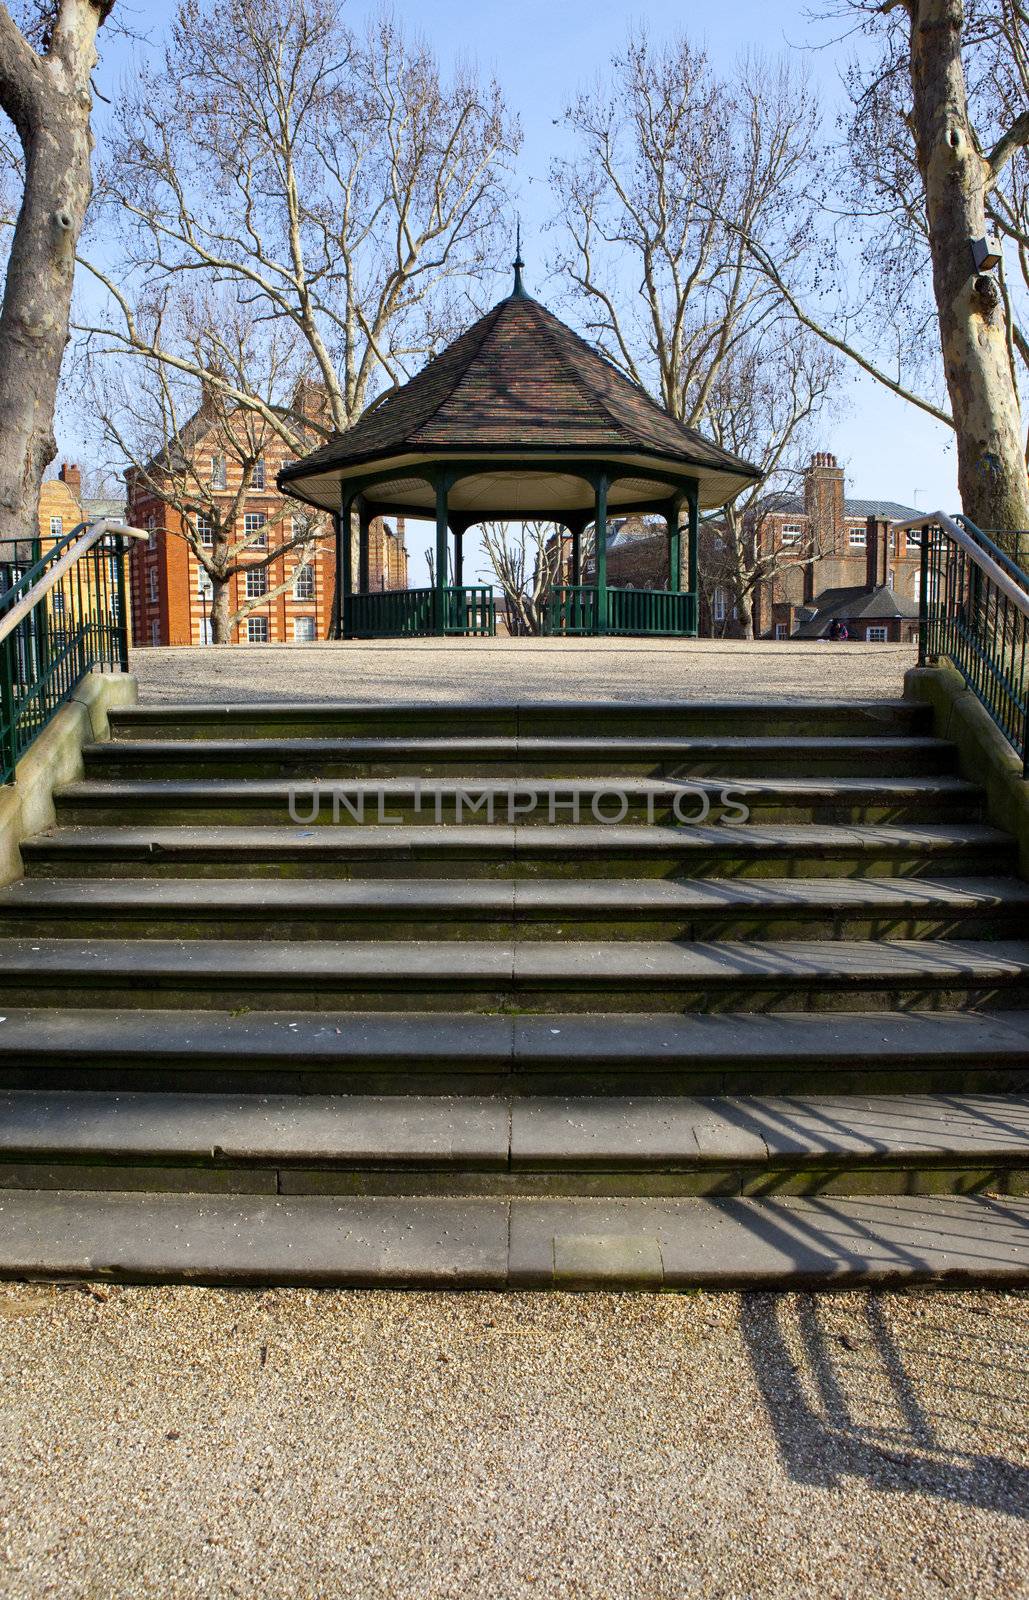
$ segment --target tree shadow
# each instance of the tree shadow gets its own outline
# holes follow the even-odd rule
[[[741,1297],[741,1330],[784,1466],[795,1482],[826,1489],[837,1488],[846,1477],[863,1478],[879,1489],[918,1493],[1029,1520],[1029,1468],[1001,1453],[961,1447],[953,1442],[956,1435],[979,1422],[977,1411],[986,1400],[991,1435],[998,1436],[993,1418],[1001,1406],[1012,1409],[1012,1385],[1001,1391],[1002,1379],[1027,1371],[1029,1346],[1024,1330],[1024,1304],[1014,1302],[1023,1314],[1022,1324],[985,1316],[973,1349],[947,1325],[948,1298],[929,1290],[891,1297],[921,1307],[919,1372],[914,1372],[891,1326],[887,1294],[870,1290],[864,1297],[859,1324],[850,1321],[845,1335],[833,1329],[835,1296],[806,1293],[780,1294],[748,1293]],[[880,1392],[887,1400],[881,1422],[871,1415]],[[1023,1382],[1018,1410],[1029,1411],[1029,1391]]]

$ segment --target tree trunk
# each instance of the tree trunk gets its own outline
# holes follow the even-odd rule
[[[36,538],[38,501],[43,472],[56,453],[53,419],[62,359],[67,340],[76,250],[91,192],[90,74],[96,62],[95,33],[112,5],[110,0],[61,0],[47,53],[39,57],[18,30],[6,8],[0,4],[0,104],[15,125],[24,154],[25,187],[8,263],[0,324],[0,537]]]
[[[233,644],[233,627],[231,619],[231,579],[218,577],[212,573],[211,619],[212,643],[217,644]]]
[[[1029,497],[1019,404],[1009,358],[1004,310],[995,276],[975,272],[970,243],[986,234],[985,201],[990,169],[977,147],[969,122],[961,51],[964,16],[962,0],[909,0],[914,138],[925,191],[934,284],[945,370],[957,438],[959,488],[964,512],[983,529],[997,532],[1029,528]]]

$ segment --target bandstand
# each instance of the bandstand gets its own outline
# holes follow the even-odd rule
[[[513,291],[409,381],[370,407],[353,428],[279,472],[281,491],[335,515],[336,591],[331,633],[336,638],[488,634],[496,631],[492,588],[464,583],[463,535],[481,522],[542,520],[564,528],[571,550],[571,583],[554,587],[548,609],[549,632],[581,635],[696,635],[698,620],[698,532],[700,511],[720,507],[760,476],[756,469],[682,424],[525,291],[518,257]],[[436,520],[434,583],[430,588],[377,592],[369,588],[369,534],[373,518],[399,515]],[[668,587],[660,591],[608,586],[605,535],[609,518],[633,513],[660,514],[668,529]],[[592,583],[583,584],[583,536],[591,524],[597,529]],[[357,517],[357,583],[354,588],[353,535]]]

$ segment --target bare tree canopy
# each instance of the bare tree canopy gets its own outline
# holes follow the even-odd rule
[[[572,284],[572,304],[606,355],[636,381],[656,394],[674,415],[692,425],[701,425],[712,386],[739,346],[783,313],[783,295],[757,268],[743,237],[759,239],[777,259],[791,259],[803,250],[811,230],[811,205],[806,193],[817,121],[816,103],[803,77],[788,66],[746,57],[731,82],[718,79],[703,53],[682,36],[662,52],[638,32],[612,61],[609,79],[577,97],[565,117],[579,144],[573,159],[556,163],[551,177],[558,197],[556,270]]]
[[[1020,0],[844,0],[835,14],[856,22],[871,52],[848,72],[852,111],[836,172],[840,202],[822,218],[837,229],[817,258],[830,269],[820,276],[752,241],[754,255],[805,324],[887,387],[955,430],[961,498],[965,511],[982,526],[997,532],[1029,526],[1029,503],[1019,389],[1029,351],[1024,324],[1029,275],[1027,198],[1029,125],[1029,16]],[[972,241],[984,238],[990,226],[1007,237],[1010,272],[979,271],[973,259]],[[830,309],[816,309],[827,295]]]
[[[97,59],[96,36],[115,0],[57,0],[53,5],[19,7],[20,28],[8,8],[0,3],[0,107],[12,122],[20,149],[20,202],[8,253],[0,328],[0,536],[28,539],[34,538],[40,486],[45,468],[56,453],[53,420],[62,359],[67,340],[76,251],[92,188],[91,74]]]
[[[186,340],[155,341],[151,311],[188,277],[198,307],[226,294],[259,332],[273,330],[281,351],[290,345],[293,366],[321,384],[329,400],[323,431],[350,427],[373,397],[401,383],[466,318],[470,297],[495,266],[508,166],[521,137],[497,87],[463,68],[448,85],[427,46],[410,43],[389,18],[380,18],[361,36],[349,29],[337,0],[183,0],[162,61],[118,107],[112,149],[98,176],[98,200],[123,253],[113,265],[86,264],[108,289],[111,313],[87,328],[94,351],[167,364],[200,380],[207,366],[223,367],[225,399],[253,410],[288,441],[290,417],[268,406],[259,375],[252,382],[219,357],[217,321],[210,316],[204,329],[205,361]]]

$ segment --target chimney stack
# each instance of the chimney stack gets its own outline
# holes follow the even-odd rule
[[[81,474],[80,467],[76,464],[63,463],[59,472],[59,479],[68,486],[71,493],[77,501],[81,499]]]

